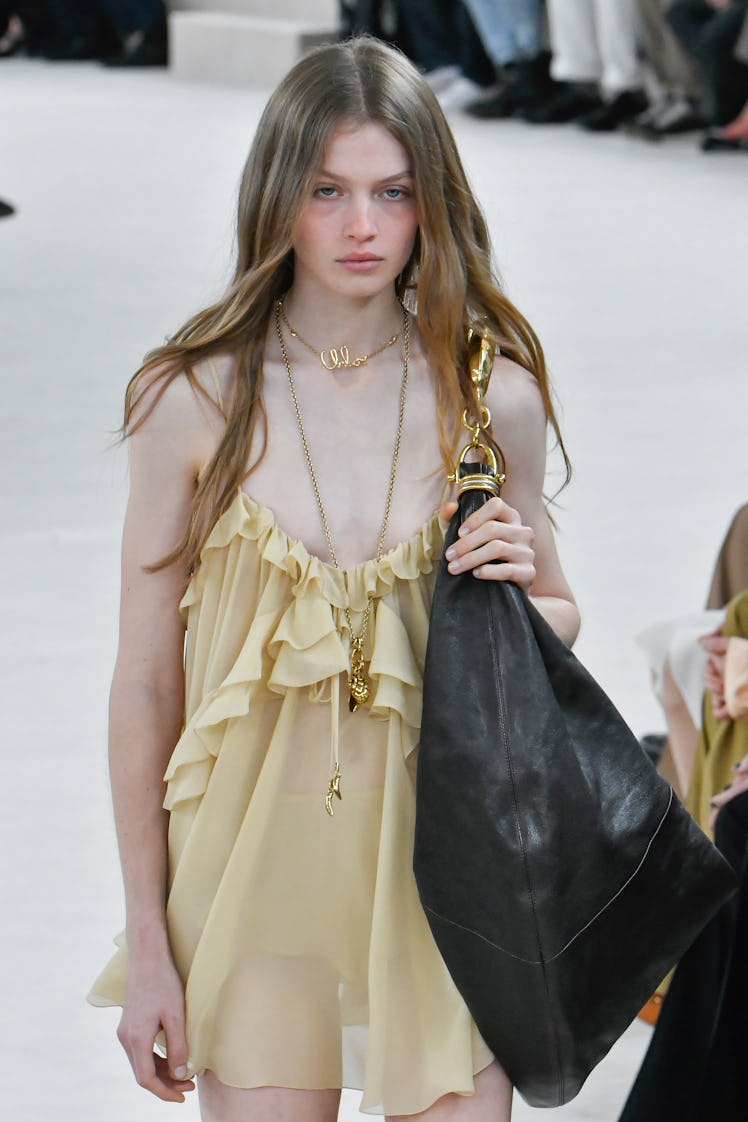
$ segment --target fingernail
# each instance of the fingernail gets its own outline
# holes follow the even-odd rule
[[[459,536],[463,536],[467,535],[470,531],[468,527],[466,525],[462,525],[464,526],[461,526],[458,532]]]
[[[448,567],[450,572],[455,573],[460,571],[460,565],[459,561],[452,561]]]
[[[174,1073],[176,1078],[181,1079],[185,1079],[187,1076],[187,1068],[185,1065],[181,1065],[176,1068]]]
[[[453,559],[455,555],[455,549],[452,547],[446,551],[445,555],[448,561]]]

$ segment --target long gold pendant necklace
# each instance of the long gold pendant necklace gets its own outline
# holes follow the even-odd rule
[[[308,350],[317,356],[324,367],[329,371],[356,368],[367,364],[369,360],[395,344],[403,333],[404,328],[392,336],[383,344],[373,351],[353,359],[350,358],[350,348],[346,345],[326,349],[321,351],[305,340],[291,325],[285,312],[283,301],[279,300],[277,304],[277,310],[290,335],[295,338]]]
[[[369,596],[357,635],[354,630],[350,610],[346,605],[344,611],[350,637],[349,710],[353,713],[370,698],[370,686],[364,654],[364,646],[371,614],[372,600]],[[287,323],[283,314],[282,301],[278,300],[275,306],[275,327],[286,371],[300,435],[330,556],[335,567],[340,569],[305,431],[291,367],[282,330],[282,320]],[[397,472],[406,405],[409,357],[409,313],[403,307],[403,328],[393,340],[403,334],[403,369],[396,436],[383,519],[375,557],[376,562],[381,559],[388,526]],[[340,787],[341,774],[339,762],[336,762],[325,802],[328,814],[332,815],[332,797],[342,798]]]

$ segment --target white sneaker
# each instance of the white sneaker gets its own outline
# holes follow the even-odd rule
[[[424,73],[423,77],[435,93],[439,94],[461,76],[461,71],[458,65],[444,65]]]
[[[466,105],[497,91],[496,89],[488,90],[467,78],[461,75],[437,95],[442,111],[446,112],[463,110]]]

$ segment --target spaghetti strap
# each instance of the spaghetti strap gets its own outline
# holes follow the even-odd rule
[[[212,358],[208,358],[207,363],[213,382],[216,394],[217,403],[222,413],[224,412],[222,397],[219,380],[215,368]]]

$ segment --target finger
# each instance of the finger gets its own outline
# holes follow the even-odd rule
[[[487,521],[496,521],[507,523],[521,524],[521,519],[518,512],[501,499],[495,497],[490,499],[466,519],[459,532],[461,538],[472,532]]]
[[[184,1091],[192,1088],[185,1083],[173,1080],[169,1074],[167,1061],[163,1057],[155,1055],[153,1051],[153,1040],[155,1036],[153,1032],[133,1030],[126,1028],[117,1034],[127,1053],[136,1080],[139,1085],[164,1101],[184,1102]]]
[[[168,1061],[164,1057],[152,1054],[152,1064],[148,1065],[147,1073],[139,1075],[136,1070],[136,1078],[139,1085],[150,1092],[163,1101],[174,1102],[184,1102],[186,1093],[194,1089],[195,1085],[193,1081],[187,1079],[183,1080],[174,1079],[169,1072]]]
[[[185,1032],[184,1017],[180,1015],[163,1015],[162,1024],[166,1040],[166,1050],[168,1062],[168,1069],[173,1079],[183,1081],[189,1077],[189,1059]]]
[[[721,635],[715,635],[713,634],[700,637],[699,641],[702,647],[711,653],[718,654],[723,654],[727,651],[728,639]]]
[[[156,1056],[156,1074],[163,1087],[167,1088],[173,1093],[179,1096],[179,1098],[171,1101],[184,1101],[184,1095],[195,1089],[195,1083],[193,1079],[187,1077],[183,1078],[175,1078],[171,1072],[168,1058],[160,1056]]]
[[[531,528],[518,524],[501,523],[494,519],[486,522],[467,534],[463,534],[461,527],[460,536],[450,548],[446,555],[448,560],[464,555],[494,540],[502,540],[510,543],[532,547],[534,540],[534,534]]]
[[[476,579],[496,581],[507,581],[515,584],[526,591],[530,589],[536,578],[536,571],[534,565],[530,564],[507,563],[499,564],[492,563],[482,565],[471,571]]]
[[[532,564],[534,560],[534,552],[531,547],[522,543],[513,543],[496,538],[492,538],[486,543],[473,549],[461,556],[456,556],[449,561],[448,568],[451,573],[457,573],[474,569],[479,566],[494,562],[501,562],[517,564]]]

